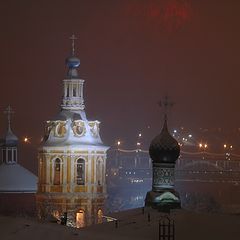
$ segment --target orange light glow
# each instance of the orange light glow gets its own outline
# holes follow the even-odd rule
[[[25,142],[23,143],[30,143],[30,141],[28,137],[24,137],[23,141]]]

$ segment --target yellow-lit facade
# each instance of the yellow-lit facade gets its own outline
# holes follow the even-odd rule
[[[55,149],[43,147],[39,152],[39,178],[37,200],[37,204],[39,217],[43,219],[52,215],[62,216],[64,212],[66,212],[70,221],[74,224],[74,221],[79,219],[79,213],[83,211],[84,221],[82,217],[80,226],[81,226],[99,222],[99,211],[103,212],[106,193],[106,184],[105,180],[106,162],[106,150],[99,151],[88,149],[76,150],[78,149]],[[77,170],[78,164],[77,162],[79,159],[84,160],[84,172],[82,181],[78,182],[78,175]],[[60,165],[56,160],[60,159]],[[76,221],[76,227],[80,224]]]

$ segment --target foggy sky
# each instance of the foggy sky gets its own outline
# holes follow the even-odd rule
[[[56,115],[60,108],[62,92],[62,81],[66,75],[65,58],[69,56],[71,44],[69,38],[73,33],[79,38],[76,42],[76,54],[81,60],[79,76],[85,80],[84,95],[88,119],[98,119],[101,123],[101,136],[106,144],[112,145],[116,139],[122,139],[126,144],[134,142],[138,133],[142,131],[149,140],[160,131],[162,122],[162,113],[157,104],[164,95],[168,94],[176,104],[171,111],[170,127],[184,126],[192,129],[221,127],[225,129],[240,128],[239,94],[240,44],[240,2],[233,0],[224,1],[214,0],[191,1],[177,0],[107,0],[84,0],[26,1],[9,0],[0,2],[0,27],[1,31],[0,46],[0,71],[1,75],[0,106],[2,112],[10,103],[15,111],[13,126],[14,131],[20,138],[26,135],[31,137],[32,146],[25,146],[25,151],[35,152],[43,132],[44,122]],[[4,134],[6,127],[6,117],[2,114],[0,118],[0,133]],[[32,162],[36,165],[37,159],[26,159]],[[30,158],[35,158],[33,153]]]

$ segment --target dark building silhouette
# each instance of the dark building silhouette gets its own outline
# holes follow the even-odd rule
[[[153,170],[152,179],[152,190],[147,193],[145,201],[145,205],[162,210],[167,210],[181,207],[180,196],[174,188],[174,173],[176,160],[178,159],[180,152],[180,147],[177,141],[171,135],[168,130],[167,123],[167,118],[165,114],[164,124],[161,133],[154,138],[151,143],[149,149],[149,153],[152,160],[152,166]]]

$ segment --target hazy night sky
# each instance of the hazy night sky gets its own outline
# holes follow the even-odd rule
[[[15,111],[13,126],[14,132],[20,137],[27,136],[31,137],[31,146],[23,148],[22,152],[32,152],[21,162],[28,163],[31,168],[35,168],[37,163],[35,152],[43,132],[44,121],[50,119],[56,115],[60,108],[62,92],[62,81],[66,75],[65,58],[69,55],[71,43],[69,38],[73,33],[79,38],[76,42],[76,52],[81,61],[79,71],[80,77],[86,80],[84,89],[87,118],[101,121],[101,136],[106,144],[112,145],[116,139],[122,139],[128,147],[134,143],[137,135],[141,131],[148,141],[161,130],[162,114],[157,103],[167,92],[176,104],[172,110],[170,122],[171,127],[185,126],[192,129],[221,127],[227,129],[240,128],[240,113],[239,109],[240,95],[240,60],[240,1],[232,0],[200,0],[157,0],[91,0],[20,1],[8,0],[0,3],[0,27],[1,31],[0,46],[0,69],[1,79],[0,106],[2,112],[10,103]],[[2,114],[0,120],[1,136],[6,131],[6,117]]]

